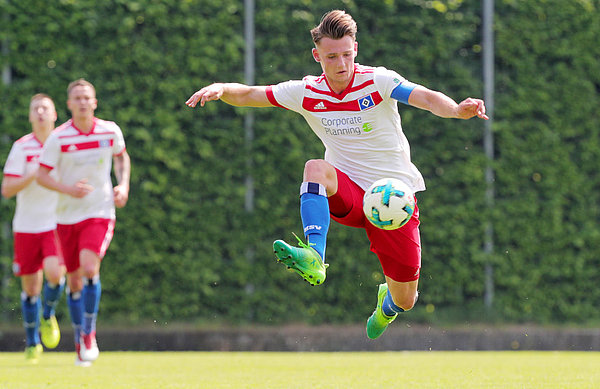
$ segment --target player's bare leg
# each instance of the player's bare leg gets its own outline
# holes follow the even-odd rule
[[[394,304],[400,307],[405,311],[407,311],[413,308],[417,300],[418,296],[418,280],[407,282],[399,282],[392,279],[386,276],[386,281],[391,295],[393,299]]]
[[[43,278],[43,274],[41,270],[35,273],[23,275],[21,277],[21,284],[23,292],[29,296],[38,296],[41,292],[41,287]]]
[[[330,164],[324,160],[318,159],[306,161],[303,177],[303,182],[316,182],[322,184],[326,189],[328,197],[336,193],[338,188],[337,175],[335,168]]]

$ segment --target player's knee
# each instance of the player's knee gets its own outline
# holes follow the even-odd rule
[[[52,284],[59,284],[63,278],[64,274],[64,271],[62,267],[58,266],[55,267],[45,268],[45,275],[47,282],[51,283]]]
[[[89,250],[83,250],[80,255],[80,264],[81,276],[85,278],[91,279],[92,278],[99,273],[100,267],[100,259],[97,254]]]
[[[94,266],[86,266],[82,268],[82,276],[87,279],[91,279],[95,277],[97,273],[96,271],[96,267]]]
[[[412,309],[415,305],[418,297],[418,293],[414,294],[410,293],[405,295],[399,296],[392,296],[394,303],[405,311],[408,311]]]
[[[31,297],[35,297],[40,295],[41,291],[41,287],[37,285],[24,285],[23,287],[23,291],[27,296]]]
[[[54,271],[46,273],[46,278],[47,282],[51,284],[56,285],[60,284],[62,279],[62,275],[60,271]]]
[[[316,181],[326,176],[326,162],[321,159],[312,159],[305,162],[304,172],[305,180]]]
[[[329,192],[335,182],[336,178],[336,172],[334,167],[324,160],[320,159],[313,159],[309,160],[305,163],[303,180],[306,182],[315,182],[324,185]]]

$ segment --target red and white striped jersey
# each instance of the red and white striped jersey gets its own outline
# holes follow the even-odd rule
[[[121,129],[116,123],[95,118],[92,130],[88,133],[83,133],[73,125],[72,119],[57,128],[46,141],[40,159],[40,165],[48,168],[57,170],[58,181],[68,185],[73,185],[83,179],[95,189],[83,198],[77,198],[60,193],[57,210],[57,220],[59,224],[74,224],[90,218],[115,218],[113,186],[111,177],[112,157],[121,154],[125,151],[125,143]]]
[[[56,226],[56,208],[58,197],[58,193],[40,186],[35,180],[16,194],[16,208],[12,224],[13,232],[26,233],[39,233],[54,230]],[[36,170],[39,165],[39,158],[43,145],[31,132],[17,140],[12,146],[3,169],[3,176],[22,177]]]
[[[425,190],[424,178],[411,160],[409,143],[402,130],[400,116],[398,112],[397,101],[391,97],[392,90],[406,79],[395,72],[382,67],[372,67],[356,64],[352,81],[342,94],[335,94],[328,84],[325,76],[307,76],[300,80],[287,81],[267,88],[267,95],[271,104],[300,113],[325,146],[325,160],[346,174],[363,189],[368,188],[377,179],[390,177],[400,179],[408,184],[414,192]]]

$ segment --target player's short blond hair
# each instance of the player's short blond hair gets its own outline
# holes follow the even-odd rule
[[[81,78],[74,81],[69,84],[67,89],[67,93],[69,96],[72,90],[73,89],[78,86],[87,86],[91,88],[94,92],[94,94],[96,93],[95,88],[91,83],[83,78]]]
[[[49,99],[54,105],[54,102],[52,98],[48,95],[44,93],[37,93],[32,96],[30,100],[30,106],[36,101],[42,99]]]
[[[318,43],[321,39],[325,37],[336,40],[341,39],[345,36],[350,36],[355,39],[357,31],[357,25],[351,15],[341,10],[334,10],[323,15],[319,25],[314,28],[310,31],[314,44]]]

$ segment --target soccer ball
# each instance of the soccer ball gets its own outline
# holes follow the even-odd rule
[[[393,230],[401,227],[407,223],[413,215],[415,207],[415,199],[413,194],[408,185],[400,180],[392,178],[385,178],[376,181],[366,190],[363,199],[363,210],[366,217],[374,226],[386,230]]]

